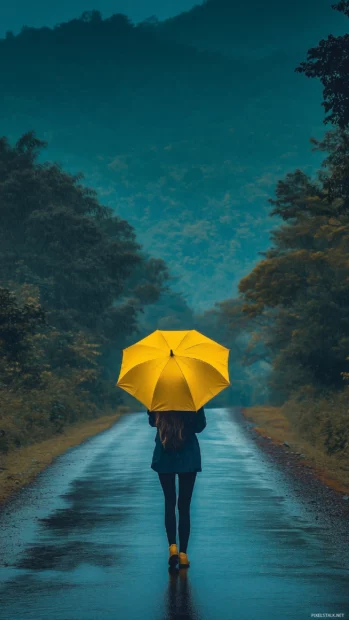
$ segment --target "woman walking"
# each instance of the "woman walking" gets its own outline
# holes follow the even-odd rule
[[[206,419],[203,407],[197,411],[147,411],[150,425],[157,428],[151,468],[158,473],[159,480],[163,490],[165,502],[165,525],[169,547],[169,566],[176,566],[179,562],[179,568],[189,567],[190,563],[187,554],[187,549],[190,532],[190,505],[197,473],[202,471],[200,446],[196,434],[201,432],[206,426]],[[176,491],[175,478],[177,472],[179,482],[178,503],[179,523],[178,521],[179,551],[176,542]]]

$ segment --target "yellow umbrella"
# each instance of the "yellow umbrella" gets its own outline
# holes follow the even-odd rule
[[[228,370],[228,358],[230,350],[195,330],[156,330],[145,338],[123,350],[122,364],[118,380],[116,385],[134,396],[151,411],[179,410],[184,411],[196,411],[230,384]]]

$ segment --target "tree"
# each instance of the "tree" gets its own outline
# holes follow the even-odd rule
[[[125,339],[137,331],[138,317],[145,305],[155,303],[159,297],[169,276],[165,262],[143,253],[132,226],[125,220],[118,217],[110,207],[105,207],[98,202],[96,192],[81,184],[82,174],[71,175],[63,171],[58,164],[38,163],[39,152],[46,144],[31,131],[20,137],[14,146],[10,145],[5,137],[0,139],[0,167],[2,171],[0,186],[0,214],[2,225],[0,232],[0,281],[5,290],[14,286],[32,286],[38,290],[38,303],[47,314],[47,331],[42,333],[45,345],[41,351],[42,359],[55,374],[70,380],[79,389],[83,386],[90,391],[91,400],[97,393],[103,405],[110,388],[103,389],[102,382],[110,382],[116,371],[109,362],[111,352],[119,351]]]
[[[268,199],[273,206],[270,216],[280,215],[284,222],[271,233],[272,246],[252,271],[239,282],[239,290],[244,301],[243,313],[252,318],[265,318],[273,312],[273,322],[263,334],[264,345],[272,362],[273,370],[269,384],[275,393],[286,398],[299,387],[312,384],[317,389],[333,388],[338,390],[343,387],[342,373],[348,373],[349,323],[347,310],[349,302],[349,263],[347,250],[349,242],[349,216],[346,193],[343,189],[343,177],[337,156],[339,144],[341,151],[341,160],[349,159],[348,141],[342,141],[342,132],[338,131],[325,139],[319,146],[330,151],[322,166],[326,169],[314,182],[300,170],[287,174],[285,179],[278,182],[276,190],[276,200]],[[331,188],[331,198],[327,188]]]
[[[23,386],[27,387],[40,381],[40,372],[44,369],[43,362],[37,357],[36,343],[33,336],[46,321],[46,314],[40,305],[33,301],[21,304],[14,293],[7,288],[0,287],[0,379],[2,386],[12,388],[20,383]]]
[[[330,123],[336,124],[343,129],[349,124],[349,35],[335,37],[331,33],[326,40],[321,40],[318,46],[308,50],[306,62],[301,62],[295,71],[304,74],[309,77],[316,77],[320,79],[324,87],[323,95],[324,99],[322,103],[326,112],[333,111],[330,115],[325,118],[324,123]],[[349,0],[342,0],[331,7],[342,12],[349,17]]]
[[[135,266],[143,262],[133,228],[127,222],[114,215],[111,208],[100,205],[95,192],[82,186],[79,182],[84,175],[71,175],[62,171],[57,164],[38,164],[36,160],[40,149],[46,144],[36,139],[34,132],[29,132],[21,137],[12,149],[5,138],[0,139],[0,164],[4,172],[0,188],[0,209],[2,224],[0,232],[1,279],[5,281],[12,279],[19,282],[28,282],[39,286],[42,304],[50,311],[50,315],[56,326],[85,328],[103,333],[102,316],[125,291],[125,283]]]
[[[84,22],[90,22],[97,23],[102,22],[102,16],[100,11],[96,10],[91,10],[93,11],[87,11],[83,12],[80,19]]]

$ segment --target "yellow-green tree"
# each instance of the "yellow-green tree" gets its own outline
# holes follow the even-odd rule
[[[327,174],[321,173],[314,182],[300,170],[287,174],[285,179],[277,183],[276,198],[268,201],[275,206],[270,215],[282,217],[283,223],[271,233],[272,247],[264,254],[265,258],[258,263],[251,273],[240,281],[239,290],[244,301],[243,312],[252,318],[263,317],[272,312],[273,322],[264,333],[264,343],[272,360],[273,370],[270,384],[277,398],[282,400],[299,387],[310,384],[320,390],[328,388],[340,389],[343,385],[342,372],[348,372],[349,330],[349,215],[347,197],[341,189],[342,169],[332,160],[339,151],[347,162],[349,155],[346,131],[337,130],[316,148],[329,148],[330,154],[323,164]],[[329,184],[334,195],[329,195]]]

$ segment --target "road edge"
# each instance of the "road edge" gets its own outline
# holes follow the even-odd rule
[[[274,441],[267,433],[261,432],[250,416],[247,417],[243,407],[237,407],[232,409],[234,418],[249,438],[253,440],[262,453],[268,457],[286,478],[294,493],[312,515],[316,522],[322,522],[325,527],[331,531],[333,538],[349,545],[349,500],[344,500],[345,495],[340,491],[324,482],[319,471],[305,458],[300,458],[299,454],[293,452],[290,448],[278,441]]]
[[[41,442],[21,447],[1,456],[0,477],[0,509],[24,487],[31,483],[37,476],[41,472],[51,465],[56,458],[71,448],[81,444],[88,439],[112,427],[122,416],[127,415],[127,411],[118,411],[114,414],[79,422],[64,429],[63,433],[47,439]]]

